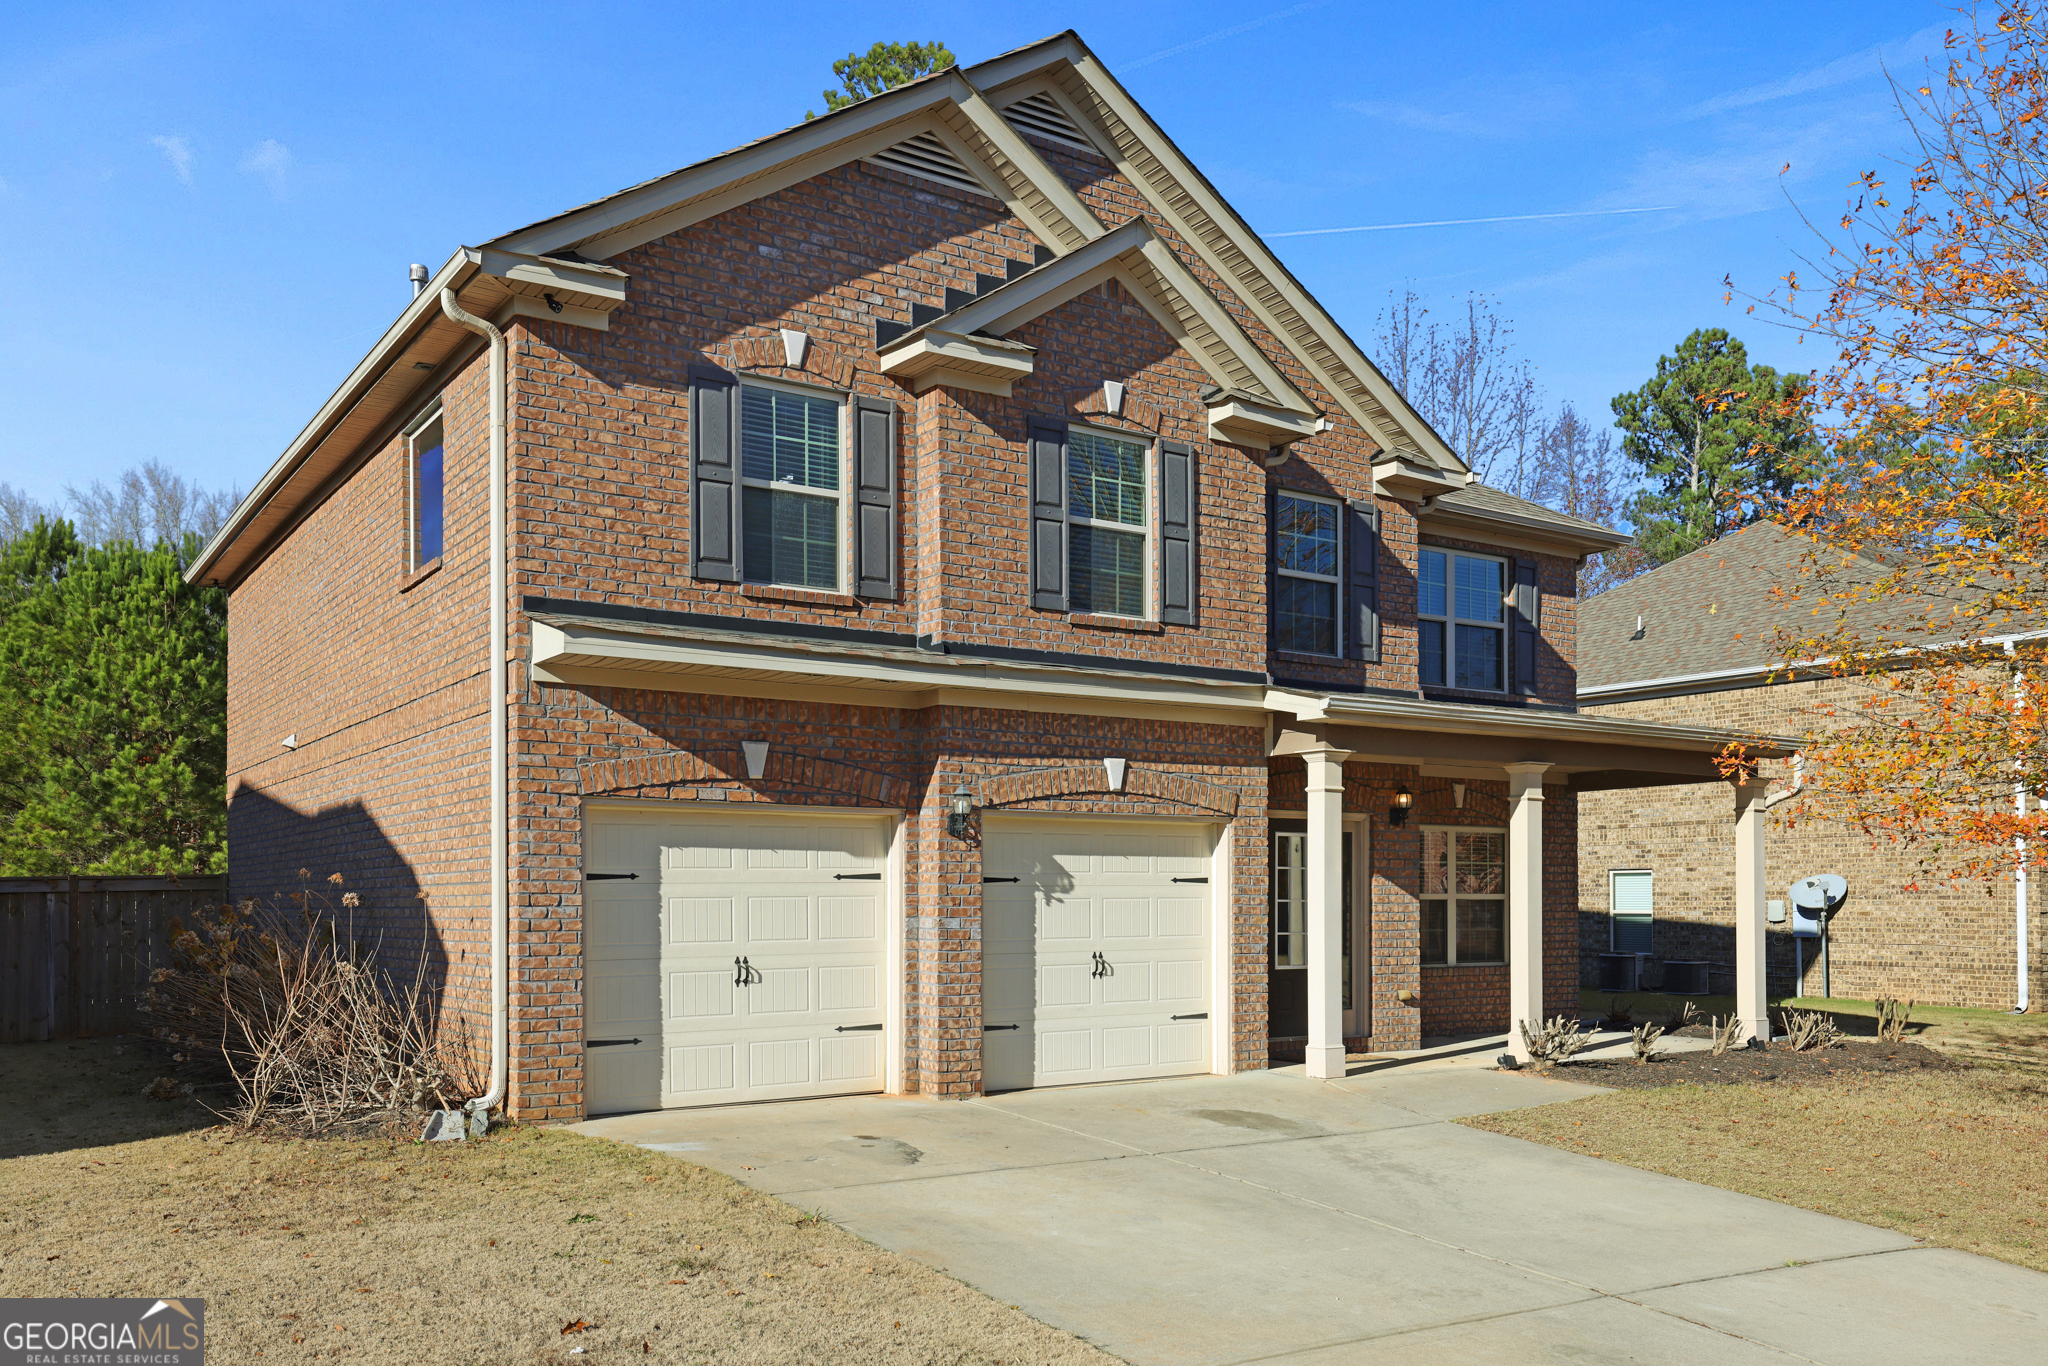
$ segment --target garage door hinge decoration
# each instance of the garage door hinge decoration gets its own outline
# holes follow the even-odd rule
[[[638,873],[617,873],[585,872],[586,880],[594,881],[599,880],[638,880]]]

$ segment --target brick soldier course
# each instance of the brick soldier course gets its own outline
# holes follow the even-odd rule
[[[940,74],[454,256],[206,550],[193,576],[230,586],[231,873],[237,895],[265,895],[338,872],[393,952],[423,943],[441,972],[446,1009],[479,1039],[490,1032],[490,358],[439,298],[501,328],[504,338],[509,1110],[536,1119],[586,1113],[586,840],[592,801],[656,803],[674,813],[869,810],[901,820],[901,1013],[889,1032],[901,1090],[958,1097],[982,1091],[982,820],[1019,813],[1170,818],[1225,832],[1214,1067],[1261,1069],[1274,1053],[1270,812],[1307,824],[1310,860],[1332,834],[1304,786],[1305,754],[1345,751],[1343,815],[1362,822],[1370,851],[1357,918],[1368,967],[1353,1049],[1408,1050],[1429,1034],[1505,1029],[1516,964],[1423,965],[1420,825],[1508,827],[1507,763],[1545,763],[1538,886],[1508,870],[1510,907],[1541,891],[1543,952],[1530,977],[1543,1010],[1571,1009],[1577,969],[1577,823],[1602,784],[1700,777],[1718,740],[1703,733],[1576,721],[1576,562],[1622,537],[1479,485],[1070,33],[981,65]],[[855,433],[837,589],[718,569],[713,408],[732,383],[792,386],[839,403]],[[1034,434],[1083,426],[1138,443],[1147,464],[1145,611],[1073,611],[1039,556],[1047,498],[1065,516],[1065,463],[1047,492],[1033,476]],[[1500,689],[1424,686],[1418,589],[1428,551],[1491,555],[1502,562]],[[1333,591],[1341,653],[1280,651],[1269,618],[1277,494],[1323,498],[1345,528]],[[413,563],[410,423],[438,400],[443,428],[445,546],[430,564]],[[976,809],[963,838],[948,832],[947,803],[964,786]],[[1308,971],[1332,950],[1311,897]],[[1336,1027],[1315,1015],[1307,1044],[1315,1068]],[[1127,245],[1069,286],[1061,269]],[[743,746],[769,744],[756,776]]]

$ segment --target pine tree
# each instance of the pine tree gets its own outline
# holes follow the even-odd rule
[[[841,80],[841,89],[822,92],[830,113],[923,76],[956,65],[957,58],[942,42],[922,43],[898,43],[876,42],[865,56],[849,53],[846,58],[833,64],[833,72]],[[806,111],[805,121],[817,118],[815,111]]]

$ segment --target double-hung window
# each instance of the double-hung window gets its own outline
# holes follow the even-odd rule
[[[1068,432],[1067,450],[1069,607],[1071,611],[1143,618],[1149,613],[1148,590],[1152,558],[1148,492],[1148,446],[1078,427]]]
[[[751,384],[741,386],[742,578],[751,582],[833,591],[840,589],[843,558],[841,549],[844,520],[842,403],[834,398]]]
[[[1275,545],[1276,564],[1275,641],[1280,650],[1334,656],[1340,654],[1340,505],[1330,500],[1282,492],[1277,495]]]
[[[1649,953],[1653,951],[1654,927],[1653,874],[1650,870],[1611,870],[1610,875],[1611,928],[1611,948],[1617,952]]]
[[[444,429],[442,407],[436,401],[405,431],[407,488],[408,571],[417,571],[442,556],[444,535]]]
[[[1505,691],[1507,605],[1511,580],[1505,560],[1425,547],[1420,553],[1418,611],[1420,681],[1423,685],[1492,691]]]
[[[1505,830],[1424,827],[1421,878],[1421,963],[1430,964],[1502,963],[1506,961]]]

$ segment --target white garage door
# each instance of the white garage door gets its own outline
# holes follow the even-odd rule
[[[983,996],[983,1070],[987,1090],[1211,1071],[1211,831],[1204,826],[1022,819],[989,826],[984,845]]]
[[[733,812],[679,814],[661,807],[592,809],[586,824],[585,951],[586,973],[586,1110],[597,1113],[853,1093],[883,1089],[885,1055],[886,823]]]

